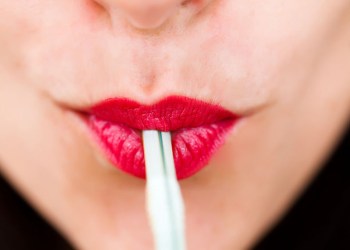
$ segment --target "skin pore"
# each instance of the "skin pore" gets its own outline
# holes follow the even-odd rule
[[[145,181],[122,173],[109,163],[92,141],[87,130],[75,112],[110,97],[125,97],[148,105],[169,95],[183,95],[218,104],[243,117],[224,145],[201,172],[180,183],[186,206],[187,241],[189,249],[246,249],[252,246],[282,215],[319,169],[341,135],[350,117],[350,2],[346,0],[264,1],[223,0],[165,1],[89,0],[0,0],[0,152],[1,172],[27,200],[78,249],[152,249],[152,239],[145,210]]]

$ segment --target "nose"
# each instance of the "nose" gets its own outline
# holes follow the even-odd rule
[[[176,14],[176,13],[182,5],[189,1],[187,0],[100,0],[99,2],[109,11],[111,15],[121,15],[125,17],[131,25],[137,28],[142,29],[152,29],[156,28],[160,26],[168,20],[171,16]]]

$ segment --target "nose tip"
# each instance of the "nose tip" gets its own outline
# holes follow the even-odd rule
[[[153,29],[160,26],[176,12],[181,4],[181,1],[177,0],[131,0],[133,1],[127,0],[122,0],[126,2],[126,3],[123,9],[125,10],[125,15],[129,22],[134,26],[138,28],[145,29]]]
[[[168,20],[171,16],[175,14],[177,10],[181,7],[185,0],[104,0],[105,4],[108,5],[107,8],[115,13],[119,13],[124,16],[131,25],[137,28],[142,29],[152,29],[156,28],[160,26]]]

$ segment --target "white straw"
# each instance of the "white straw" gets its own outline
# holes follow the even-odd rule
[[[153,233],[155,245],[157,250],[185,250],[184,206],[180,188],[176,176],[171,143],[171,136],[169,132],[163,132],[152,130],[142,132],[145,157],[147,182],[146,189],[147,206],[151,227]]]

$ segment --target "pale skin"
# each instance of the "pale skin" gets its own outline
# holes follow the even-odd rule
[[[20,0],[14,1],[0,0],[0,152],[1,172],[38,211],[78,249],[152,249],[153,244],[145,210],[145,181],[122,173],[109,163],[91,140],[85,128],[72,110],[88,106],[108,97],[125,97],[149,104],[171,94],[184,95],[216,103],[245,117],[230,135],[226,143],[201,172],[181,183],[186,209],[187,240],[189,249],[246,249],[255,244],[282,215],[320,168],[342,134],[350,115],[350,0],[265,1],[221,0],[190,1],[164,0],[131,1],[123,0]]]

